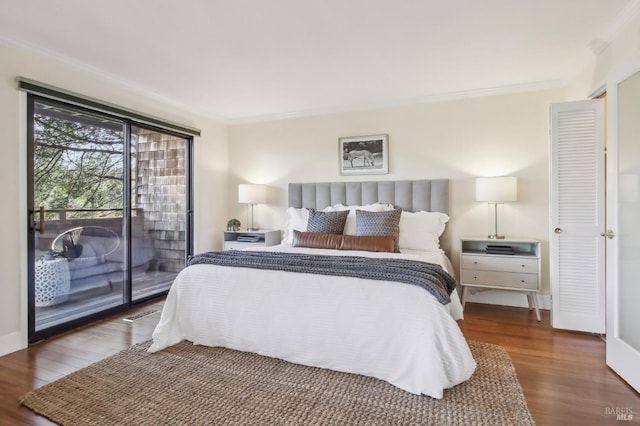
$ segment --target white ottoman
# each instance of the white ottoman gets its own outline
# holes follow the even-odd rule
[[[52,258],[50,259],[38,259],[35,263],[35,306],[38,307],[50,306],[66,302],[69,296],[70,288],[70,276],[67,258]]]

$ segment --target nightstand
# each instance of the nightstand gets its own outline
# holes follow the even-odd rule
[[[281,232],[278,230],[259,230],[257,231],[226,231],[223,235],[223,250],[233,250],[244,249],[252,247],[273,246],[281,243]]]
[[[537,294],[540,289],[541,263],[540,252],[540,242],[532,239],[494,239],[470,237],[461,238],[460,263],[460,283],[463,287],[461,301],[464,309],[468,287],[484,288],[522,292],[527,295],[529,308],[535,310],[537,320],[541,321]],[[507,250],[509,246],[512,251]]]

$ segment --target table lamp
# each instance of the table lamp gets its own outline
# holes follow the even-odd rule
[[[500,235],[498,229],[498,204],[502,204],[507,201],[517,201],[517,177],[484,177],[482,178],[476,178],[476,201],[483,201],[488,202],[490,211],[493,204],[493,228],[488,236],[491,239],[504,239],[505,235]]]
[[[254,226],[254,205],[257,204],[265,203],[267,199],[267,188],[265,185],[251,184],[239,184],[238,189],[238,203],[246,203],[250,205],[250,214],[251,218],[250,223],[247,229],[249,231],[255,231],[259,229]]]

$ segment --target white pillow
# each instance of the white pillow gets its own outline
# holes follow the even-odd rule
[[[439,238],[445,230],[446,223],[449,221],[449,216],[443,213],[422,211],[418,212],[409,212],[403,211],[401,215],[399,227],[400,227],[399,242],[398,240],[400,250],[405,249],[428,251],[435,251],[444,252],[440,249]]]
[[[326,212],[331,212],[348,210],[348,206],[345,206],[341,204],[334,204],[336,205],[326,207],[321,211]]]
[[[283,237],[282,244],[293,244],[293,240],[294,230],[302,231],[306,231],[309,213],[307,208],[299,208],[289,207],[286,211],[286,218]]]

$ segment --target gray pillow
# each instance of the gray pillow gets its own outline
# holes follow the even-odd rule
[[[374,212],[363,210],[356,210],[356,236],[390,236],[395,238],[395,252],[399,252],[398,242],[399,234],[399,225],[402,209],[399,208],[387,211]]]
[[[313,210],[310,210],[306,230],[308,232],[342,234],[345,226],[349,210],[333,212],[325,212]]]

